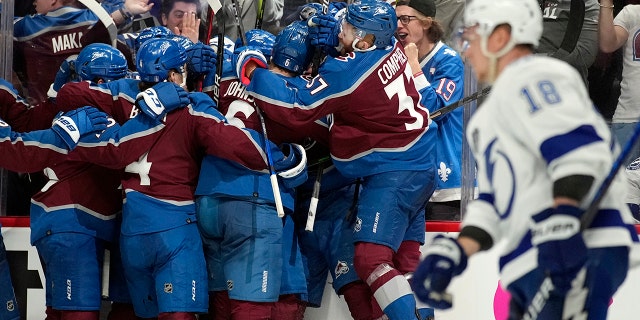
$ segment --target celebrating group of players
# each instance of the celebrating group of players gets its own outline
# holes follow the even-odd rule
[[[31,239],[45,266],[47,319],[98,319],[103,296],[112,301],[110,319],[195,319],[206,312],[215,319],[302,319],[306,305],[319,306],[328,270],[336,293],[344,296],[353,319],[433,319],[433,309],[418,307],[415,296],[437,308],[451,308],[451,298],[445,292],[451,278],[465,270],[467,256],[490,247],[502,237],[511,240],[501,263],[513,296],[512,313],[524,315],[547,271],[553,283],[549,303],[534,312],[542,315],[562,313],[566,294],[597,288],[603,297],[583,299],[580,309],[591,319],[601,319],[604,305],[626,275],[628,247],[637,238],[630,228],[630,213],[610,196],[585,241],[578,229],[581,203],[610,161],[612,142],[601,119],[585,112],[591,106],[565,107],[561,96],[586,99],[582,88],[560,92],[552,81],[542,74],[522,83],[498,78],[547,63],[579,84],[577,73],[557,61],[527,58],[540,37],[542,20],[536,1],[474,0],[465,13],[466,52],[479,79],[511,91],[510,84],[521,89],[522,109],[502,110],[518,99],[491,95],[491,104],[472,121],[467,136],[478,161],[480,196],[470,207],[458,239],[441,236],[434,241],[421,265],[419,246],[424,243],[425,206],[436,187],[436,124],[429,118],[434,91],[451,104],[457,83],[450,80],[430,84],[436,66],[417,65],[419,49],[407,40],[408,30],[396,39],[399,19],[405,27],[413,20],[400,2],[396,8],[383,1],[363,0],[352,3],[308,4],[306,13],[275,36],[261,30],[249,30],[236,41],[217,39],[210,44],[196,43],[161,26],[144,29],[134,40],[135,66],[128,65],[126,55],[105,44],[86,45],[76,58],[63,62],[51,87],[51,97],[29,106],[6,81],[1,83],[2,147],[8,149],[0,165],[18,171],[44,170],[49,181],[31,201]],[[602,265],[585,261],[593,255],[620,262],[603,283]],[[550,129],[541,116],[551,104],[558,114],[568,113]],[[573,154],[584,147],[596,154],[591,163]],[[439,43],[434,52],[457,57],[453,50]],[[526,122],[504,120],[509,111]],[[549,172],[535,175],[524,163]],[[499,119],[500,126],[487,127],[492,117]],[[542,201],[532,194],[550,193]],[[603,239],[615,232],[617,241]]]

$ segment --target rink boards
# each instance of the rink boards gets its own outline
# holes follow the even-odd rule
[[[493,319],[502,320],[507,318],[505,314],[508,303],[508,297],[499,287],[496,249],[476,255],[469,260],[469,265],[466,271],[452,282],[450,290],[454,297],[454,309],[436,313],[436,320],[481,319]],[[45,293],[43,287],[44,275],[36,249],[29,244],[29,219],[25,217],[1,217],[2,231],[16,291],[16,295],[23,313],[23,319],[36,320],[45,318],[44,309]],[[637,299],[640,286],[640,267],[630,271],[627,279],[614,298],[611,305],[608,319],[637,319]],[[304,319],[315,320],[331,320],[350,319],[347,307],[343,299],[335,295],[331,287],[329,278],[325,289],[322,308],[316,309],[308,308]],[[428,222],[426,230],[427,244],[436,234],[446,232],[453,233],[458,230],[458,223]]]

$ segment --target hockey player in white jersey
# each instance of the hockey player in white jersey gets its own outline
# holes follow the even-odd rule
[[[436,308],[451,308],[451,298],[445,291],[452,277],[461,274],[467,265],[467,257],[479,251],[486,250],[499,241],[504,241],[499,262],[502,283],[512,295],[509,319],[606,319],[609,300],[624,280],[628,271],[630,247],[637,239],[632,217],[623,200],[624,182],[615,180],[606,194],[592,223],[581,232],[580,220],[595,191],[611,169],[617,145],[613,142],[607,125],[593,107],[579,74],[569,65],[556,59],[531,55],[542,33],[542,16],[536,0],[473,0],[465,10],[463,39],[467,41],[464,54],[470,62],[479,81],[494,85],[491,94],[474,114],[467,127],[466,136],[477,161],[479,198],[469,204],[457,239],[439,235],[427,249],[425,258],[415,272],[412,284],[418,297]],[[545,278],[550,280],[551,286],[541,286]],[[537,293],[548,293],[541,300]]]

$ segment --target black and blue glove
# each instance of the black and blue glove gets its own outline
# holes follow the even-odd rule
[[[300,145],[292,143],[288,143],[281,146],[281,150],[285,156],[284,158],[274,162],[274,169],[276,170],[277,174],[285,187],[292,188],[299,186],[307,180],[308,176],[306,167],[307,163],[306,150]]]
[[[168,113],[176,109],[187,106],[190,102],[188,92],[175,83],[169,82],[161,82],[145,90],[137,95],[135,104],[141,112],[155,120],[159,121]]]
[[[188,59],[187,60],[187,69],[190,75],[200,75],[209,73],[213,70],[215,70],[217,62],[216,53],[211,47],[199,42],[186,49]]]
[[[538,249],[538,266],[550,276],[556,293],[565,294],[571,287],[571,282],[587,261],[587,249],[580,228],[580,218],[584,211],[576,206],[561,205],[556,208],[549,208],[533,216],[534,224],[532,228],[532,242]]]
[[[248,73],[255,67],[266,68],[268,63],[265,57],[258,47],[251,46],[238,47],[234,52],[233,60],[233,64],[235,67],[235,71],[236,75],[245,86],[249,84],[251,80]]]
[[[467,265],[467,257],[462,248],[455,239],[441,235],[437,235],[425,251],[426,255],[424,259],[413,274],[411,282],[411,286],[417,298],[431,306],[438,309],[448,309],[452,307],[452,302],[451,295],[445,292],[452,278],[462,273]]]
[[[91,106],[87,106],[67,112],[63,114],[59,114],[54,120],[51,128],[64,142],[68,147],[70,151],[76,146],[80,138],[89,134],[100,132],[106,129],[109,122],[107,114]]]

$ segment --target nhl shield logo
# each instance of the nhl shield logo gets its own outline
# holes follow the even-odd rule
[[[6,304],[6,309],[10,312],[14,311],[15,305],[13,300],[8,300]]]
[[[172,283],[165,283],[164,286],[164,291],[165,293],[169,293],[169,294],[173,292],[173,288]]]
[[[229,291],[233,290],[234,286],[234,282],[231,280],[227,280],[227,288]]]
[[[348,273],[350,269],[347,263],[343,261],[338,261],[338,262],[335,268],[335,275],[337,279],[340,275]]]
[[[361,230],[362,224],[362,219],[358,217],[357,219],[356,217],[356,222],[354,226],[354,232],[359,232]]]

